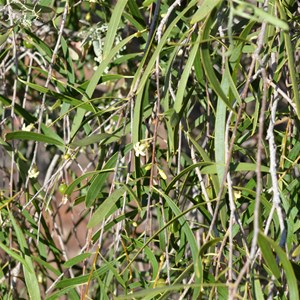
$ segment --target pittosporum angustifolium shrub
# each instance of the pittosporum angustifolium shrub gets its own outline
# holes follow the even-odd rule
[[[1,0],[0,5],[1,18],[0,29],[0,190],[0,294],[3,299],[255,299],[298,299],[299,257],[299,172],[300,147],[299,134],[300,101],[299,96],[299,1],[287,0],[243,1],[200,0],[195,1],[125,0],[107,1]]]

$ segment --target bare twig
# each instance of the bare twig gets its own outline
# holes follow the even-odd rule
[[[249,267],[250,263],[252,263],[255,258],[257,247],[258,236],[260,228],[259,229],[260,207],[260,201],[262,186],[261,166],[263,146],[264,117],[266,107],[268,90],[267,81],[267,76],[266,71],[263,67],[262,73],[263,77],[263,94],[261,107],[259,121],[260,126],[259,127],[257,147],[257,151],[256,164],[257,164],[256,171],[257,180],[256,187],[256,195],[254,212],[253,229],[253,235],[250,253],[250,257],[249,257],[241,270],[239,275],[233,286],[233,296],[236,293],[238,286],[244,275]]]
[[[57,54],[60,47],[60,44],[65,24],[68,12],[69,6],[68,1],[66,1],[59,31],[56,44],[52,54],[51,61],[49,67],[47,79],[45,85],[46,89],[49,86],[52,76],[53,69]],[[43,115],[45,107],[46,94],[43,94],[43,95],[38,118],[38,127],[37,132],[40,133],[41,131],[41,127],[43,119]],[[33,153],[33,156],[29,170],[31,170],[36,163],[37,156],[39,144],[39,142],[35,142],[35,149]],[[25,188],[27,188],[29,181],[29,176],[28,176],[25,183]]]
[[[212,216],[213,216],[213,212],[211,204],[203,179],[200,169],[201,168],[197,168],[199,167],[195,168],[195,171],[199,181],[201,189],[201,191],[207,204],[208,210],[211,215]],[[195,154],[194,147],[192,144],[190,148],[191,150],[191,157],[194,164],[198,163],[197,162]]]
[[[276,113],[277,105],[279,100],[277,96],[273,103],[271,110],[271,117],[268,130],[266,139],[269,140],[270,162],[270,172],[272,181],[273,203],[272,212],[274,211],[273,206],[277,211],[277,215],[278,215],[281,234],[283,234],[285,230],[284,220],[282,211],[281,206],[280,195],[278,185],[277,173],[276,152],[276,146],[274,134],[274,128]],[[269,229],[270,224],[273,217],[273,213],[270,213],[267,221],[264,233],[267,234]]]

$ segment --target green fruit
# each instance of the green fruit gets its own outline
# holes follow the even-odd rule
[[[164,279],[161,278],[157,280],[156,287],[162,287],[166,286],[166,283]]]
[[[34,47],[32,43],[29,42],[31,41],[24,40],[23,43],[24,47],[28,49],[32,49]]]
[[[63,195],[64,195],[67,188],[67,185],[65,183],[61,183],[63,184],[60,184],[59,188],[59,192]]]

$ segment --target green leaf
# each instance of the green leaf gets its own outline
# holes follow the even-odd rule
[[[224,92],[216,75],[214,70],[210,52],[209,49],[208,42],[205,43],[200,46],[200,50],[202,61],[206,76],[210,83],[212,88],[217,95],[221,98],[231,111],[232,109],[232,103],[229,102],[229,99]],[[207,18],[207,19],[204,25],[204,28],[202,34],[202,41],[209,41],[210,37],[210,32],[216,19],[215,18],[215,14]]]
[[[100,173],[111,172],[115,170],[113,169],[103,169],[105,170],[94,171],[88,172],[75,179],[67,188],[65,191],[65,195],[70,195],[73,191],[75,187],[85,179],[92,176],[97,175]]]
[[[33,263],[31,258],[29,254],[29,249],[25,238],[20,228],[17,224],[11,212],[9,210],[9,216],[13,226],[14,230],[15,231],[20,249],[23,255],[28,267],[25,267],[25,265],[23,265],[23,269],[27,290],[29,294],[30,299],[37,299],[35,300],[41,299],[40,290]]]
[[[92,216],[88,224],[87,225],[88,228],[92,228],[99,224],[105,217],[107,217],[110,211],[118,200],[122,197],[125,191],[125,187],[123,187],[116,189],[97,209]]]
[[[174,27],[185,14],[196,4],[197,0],[192,0],[186,8],[181,12],[178,15],[171,23],[167,28],[163,35],[154,52],[150,59],[144,72],[139,82],[137,93],[137,94],[143,90],[146,82],[150,75],[153,70],[153,67],[155,62],[167,40],[170,38],[170,34],[172,30]],[[140,77],[139,73],[135,78],[132,84],[132,87],[134,87],[136,83],[136,82]]]
[[[196,12],[193,16],[191,22],[192,25],[197,22],[201,21],[208,16],[211,12],[220,2],[220,0],[204,0]]]
[[[57,140],[53,138],[39,133],[23,131],[15,131],[6,134],[5,138],[6,142],[8,140],[20,139],[18,140],[27,140],[41,142],[51,144],[51,145],[64,146],[64,144],[59,140]]]
[[[237,164],[232,164],[230,167],[231,172],[244,172],[255,171],[256,169],[256,164],[252,163],[239,163]],[[217,170],[216,165],[212,165],[203,168],[202,171],[203,174],[216,174],[217,172]],[[262,165],[261,167],[261,171],[264,172],[269,173],[269,167],[267,167]]]
[[[80,100],[64,94],[57,93],[53,91],[50,91],[49,89],[39,85],[30,82],[24,81],[23,80],[19,78],[18,80],[24,84],[37,91],[44,94],[54,97],[72,105],[76,107],[80,107],[83,111],[83,112],[88,111],[95,113],[96,109],[92,104],[91,101],[85,100],[87,101]]]
[[[53,266],[52,264],[45,261],[40,257],[34,256],[32,256],[32,259],[49,270],[49,271],[53,272],[56,276],[58,276],[62,273],[59,270],[54,267]]]
[[[198,254],[198,248],[196,240],[187,220],[184,216],[183,216],[179,218],[179,221],[185,234],[191,250],[193,262],[194,262],[195,278],[196,276],[195,281],[200,284],[203,283],[202,263],[201,258]],[[163,197],[175,216],[179,216],[182,213],[178,207],[171,198],[162,191],[159,190],[154,187],[153,188],[154,190]],[[194,289],[193,299],[197,299],[198,293],[200,293],[200,289]]]
[[[60,299],[59,297],[64,295],[75,289],[73,286],[71,286],[69,287],[63,288],[53,293],[52,295],[48,296],[47,296],[46,300],[55,300]]]
[[[39,4],[43,6],[47,6],[48,7],[53,5],[53,0],[39,0]]]
[[[193,171],[195,168],[200,167],[201,167],[209,165],[214,165],[214,163],[210,162],[200,162],[189,166],[183,170],[177,175],[173,178],[166,189],[166,194],[168,194],[174,186],[177,181],[183,176],[189,172]]]
[[[105,183],[106,179],[108,176],[108,174],[104,173],[104,170],[107,170],[113,168],[118,159],[119,153],[117,152],[110,158],[102,169],[103,173],[98,174],[93,180],[89,189],[86,196],[86,206],[89,207],[91,206],[97,197],[101,190],[104,183]],[[125,155],[132,149],[132,145],[130,144],[125,147],[124,151],[124,155]]]
[[[223,240],[223,238],[217,238],[213,239],[207,242],[206,244],[202,245],[199,251],[199,254],[202,256],[204,256],[206,251],[207,250],[211,247],[218,243],[221,243]]]
[[[35,123],[37,119],[33,116],[30,113],[17,103],[14,103],[14,109],[15,113],[24,118],[26,122],[30,124],[31,123]],[[7,106],[11,106],[12,105],[12,101],[4,96],[2,95],[0,95],[0,100],[3,104]]]
[[[69,268],[77,264],[90,257],[91,257],[92,253],[83,253],[81,254],[80,254],[70,259],[63,264],[63,265],[65,268]]]
[[[6,252],[6,253],[17,261],[19,261],[22,265],[28,272],[31,272],[30,266],[29,266],[24,258],[16,253],[16,252],[9,248],[1,242],[0,243],[0,248],[2,248],[2,250]]]
[[[194,63],[195,58],[199,47],[199,43],[201,39],[201,35],[199,34],[191,50],[182,75],[180,79],[176,96],[174,104],[174,108],[177,113],[181,111],[183,104],[183,97],[186,90],[187,83],[191,73],[191,69]],[[179,122],[181,120],[178,120],[178,124]],[[174,127],[177,125],[176,123]]]
[[[264,300],[265,298],[263,294],[263,289],[260,283],[260,282],[259,278],[255,278],[254,281],[254,287],[255,299],[260,300]]]
[[[268,244],[274,249],[276,253],[279,258],[282,265],[282,268],[284,271],[287,282],[289,294],[289,298],[292,299],[298,299],[299,295],[298,285],[296,277],[291,263],[288,259],[287,255],[278,244],[271,239],[260,232],[259,235],[259,242],[261,243],[263,239],[263,242]],[[266,259],[266,257],[263,258]]]
[[[88,86],[86,90],[86,94],[88,98],[91,98],[98,83],[104,71],[108,65],[118,52],[135,37],[137,36],[137,32],[133,34],[124,39],[119,43],[112,49],[110,49],[105,58],[100,64],[96,71],[93,75],[89,82]],[[118,1],[118,3],[124,2],[122,1]],[[86,99],[84,98],[84,100],[88,100]]]
[[[300,119],[300,94],[298,86],[299,82],[299,74],[296,70],[296,66],[294,56],[294,51],[291,40],[290,32],[286,31],[285,33],[284,31],[284,37],[286,52],[287,57],[288,61],[288,66],[290,74],[293,92],[293,98],[294,102],[296,105],[296,110],[299,121]],[[285,22],[287,18],[285,11],[282,4],[277,1],[276,2],[277,6],[279,10],[280,16]],[[288,27],[287,31],[290,28]]]
[[[1,35],[0,36],[0,46],[6,42],[8,38],[12,31],[12,28],[10,29],[5,33]]]
[[[275,257],[272,251],[271,246],[267,240],[266,239],[265,240],[263,235],[259,235],[258,238],[258,243],[260,248],[262,252],[262,255],[268,266],[277,280],[278,279],[280,278],[280,271],[277,264]]]
[[[284,21],[274,16],[260,8],[259,8],[254,5],[250,3],[246,3],[239,1],[238,2],[240,3],[234,11],[234,13],[245,18],[252,20],[256,20],[261,22],[265,22],[271,24],[284,30],[288,32],[289,28],[288,24]]]
[[[117,1],[115,6],[114,7],[112,15],[110,21],[108,25],[108,30],[105,38],[103,52],[103,58],[106,59],[106,58],[109,54],[113,46],[116,37],[116,33],[118,29],[122,14],[127,3],[127,0],[123,0],[121,1]]]
[[[225,148],[225,135],[226,129],[225,131],[226,119],[226,106],[224,102],[223,102],[221,98],[218,98],[216,113],[215,136],[215,156],[217,173],[219,181],[219,185],[221,186],[222,184],[225,172],[226,157],[225,156],[226,153]],[[226,94],[228,94],[229,86],[225,75],[222,80],[221,87]]]
[[[111,134],[105,133],[102,133],[98,134],[94,134],[90,136],[86,137],[82,139],[80,139],[71,143],[69,146],[73,148],[78,147],[83,147],[87,146],[91,144],[99,143],[105,139],[109,137],[113,137],[115,135]]]

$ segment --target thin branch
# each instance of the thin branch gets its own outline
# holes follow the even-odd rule
[[[47,79],[45,85],[46,89],[49,86],[52,76],[53,69],[54,65],[61,42],[61,40],[65,24],[67,17],[69,6],[68,1],[66,1],[66,2],[59,31],[56,44],[52,54],[51,61],[49,67]],[[43,94],[42,101],[40,108],[38,119],[38,127],[37,132],[40,133],[41,131],[41,127],[43,119],[44,110],[45,108],[46,94]],[[33,153],[33,156],[29,170],[31,170],[36,163],[37,156],[39,144],[39,142],[35,142],[35,149]],[[29,176],[28,176],[25,183],[25,188],[27,188],[29,181]]]
[[[285,230],[284,219],[281,207],[280,194],[278,186],[277,170],[276,155],[276,144],[274,134],[274,127],[276,115],[277,106],[279,99],[275,95],[275,99],[272,106],[271,111],[271,117],[268,130],[266,139],[269,141],[270,161],[270,171],[272,183],[273,201],[273,207],[276,208],[280,227],[281,235],[283,235]],[[264,233],[267,234],[269,229],[270,224],[274,214],[269,214],[269,217],[267,221]]]

